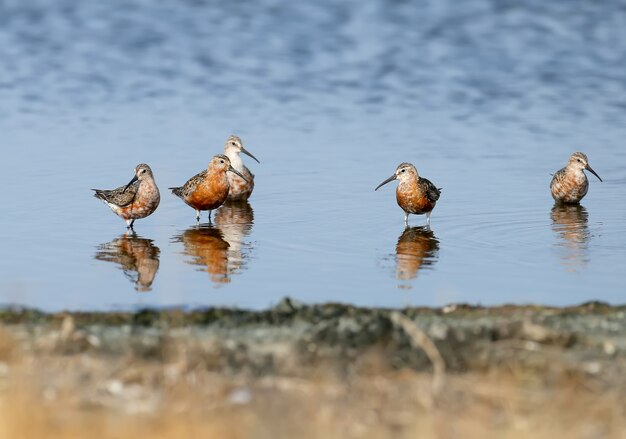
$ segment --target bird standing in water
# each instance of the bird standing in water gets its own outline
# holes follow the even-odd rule
[[[587,156],[581,152],[575,152],[570,157],[566,166],[555,173],[550,185],[551,194],[555,201],[559,203],[578,203],[588,192],[589,183],[586,175],[584,172],[585,169],[592,173],[602,182],[602,180],[599,176],[589,165]]]
[[[211,211],[222,205],[227,198],[230,187],[227,171],[237,174],[245,181],[247,181],[245,177],[233,168],[228,157],[220,154],[213,157],[209,164],[207,169],[197,174],[188,180],[183,186],[169,188],[173,194],[179,197],[188,205],[196,210],[196,216],[198,223],[200,218],[200,211],[209,210],[209,222],[211,222]]]
[[[111,190],[91,189],[95,192],[94,197],[102,200],[110,207],[112,211],[125,220],[128,229],[132,229],[135,220],[147,217],[155,211],[160,202],[160,194],[151,169],[147,164],[138,164],[135,169],[135,175],[127,185]]]
[[[427,179],[420,177],[414,165],[405,162],[400,164],[393,175],[377,186],[375,190],[388,183],[394,180],[401,180],[396,190],[396,197],[398,205],[405,211],[405,225],[408,226],[408,214],[426,214],[427,222],[427,226],[430,226],[430,216],[440,196],[441,188],[437,188]]]
[[[228,174],[230,189],[227,201],[247,200],[250,197],[254,187],[254,175],[243,163],[239,153],[244,153],[259,163],[258,159],[243,147],[241,139],[237,136],[231,135],[227,140],[225,144],[225,155],[230,159],[232,167],[245,177],[242,178],[234,174]]]

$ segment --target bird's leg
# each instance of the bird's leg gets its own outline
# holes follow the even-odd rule
[[[209,214],[208,218],[209,220],[209,224],[212,224],[211,218],[212,210],[209,210]]]
[[[198,210],[196,210],[196,218],[198,224],[200,220],[200,211]]]
[[[408,227],[408,216],[409,216],[408,212],[405,212],[404,222],[406,227]]]
[[[128,219],[125,220],[127,226],[127,230],[133,229],[132,228],[132,224],[130,220]]]
[[[431,212],[427,212],[426,215],[426,224],[428,229],[430,229],[430,216],[432,212],[431,210]]]
[[[132,230],[134,230],[133,227],[135,220],[136,219],[134,219],[130,221],[129,228]]]

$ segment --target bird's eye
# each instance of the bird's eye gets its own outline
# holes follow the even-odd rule
[[[404,173],[405,171],[405,169],[402,169],[400,172]]]
[[[578,162],[581,163],[582,163],[582,160],[581,159],[577,159]]]
[[[236,143],[235,142],[231,142],[232,147],[233,146],[236,146]]]
[[[147,170],[143,169],[139,172],[142,174],[146,172],[146,171]]]
[[[224,161],[225,160],[220,160],[220,164],[221,162],[223,165]]]

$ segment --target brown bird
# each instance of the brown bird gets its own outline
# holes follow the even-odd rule
[[[587,170],[596,176],[602,183],[602,179],[599,176],[589,165],[587,156],[581,152],[575,152],[570,157],[566,166],[555,173],[550,185],[551,194],[555,201],[559,203],[578,203],[588,192],[589,183],[586,175],[583,170]]]
[[[247,200],[251,195],[254,188],[254,175],[243,163],[239,153],[244,153],[259,163],[258,159],[243,147],[241,139],[237,136],[231,135],[227,140],[225,144],[225,154],[230,160],[233,168],[246,178],[244,179],[234,174],[228,174],[230,189],[228,197],[229,201]]]
[[[427,179],[420,177],[414,165],[405,162],[400,164],[393,175],[377,186],[375,190],[388,183],[394,180],[401,180],[396,190],[396,197],[398,205],[405,211],[405,225],[408,226],[408,214],[426,214],[427,222],[427,226],[430,226],[430,216],[440,196],[441,188],[437,188]]]
[[[247,180],[244,176],[232,167],[228,157],[220,154],[213,157],[209,164],[207,169],[197,174],[188,180],[183,186],[169,188],[173,194],[179,197],[188,205],[196,210],[196,216],[198,223],[200,218],[200,211],[209,210],[209,222],[211,222],[211,212],[223,204],[228,195],[230,186],[227,174],[228,171],[237,174],[244,180]]]
[[[135,169],[135,175],[127,185],[111,190],[91,189],[95,192],[94,197],[102,200],[110,207],[112,211],[125,220],[128,229],[132,229],[135,220],[147,217],[155,211],[160,202],[160,194],[151,169],[147,164],[138,164]]]

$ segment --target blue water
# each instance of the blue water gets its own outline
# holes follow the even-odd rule
[[[116,309],[150,305],[268,307],[287,295],[306,302],[337,301],[371,306],[440,305],[457,301],[477,304],[532,303],[563,305],[592,300],[624,303],[626,247],[626,2],[441,0],[410,2],[397,0],[292,2],[267,0],[228,2],[193,0],[173,2],[116,0],[106,1],[16,0],[0,2],[0,142],[4,159],[0,179],[0,301],[47,309]],[[261,163],[243,159],[256,175],[256,187],[249,205],[221,208],[213,226],[195,226],[195,212],[167,191],[206,167],[230,134],[237,134]],[[163,196],[156,214],[135,224],[137,237],[126,237],[124,223],[91,194],[90,187],[111,188],[127,183],[137,163],[150,163]],[[404,230],[402,211],[395,204],[394,183],[372,190],[406,160],[444,191],[432,217],[432,234],[419,229]],[[551,173],[564,166],[571,152],[585,151],[603,183],[590,176],[590,190],[580,209],[555,212],[548,188]],[[409,224],[420,227],[426,219],[412,216]]]

